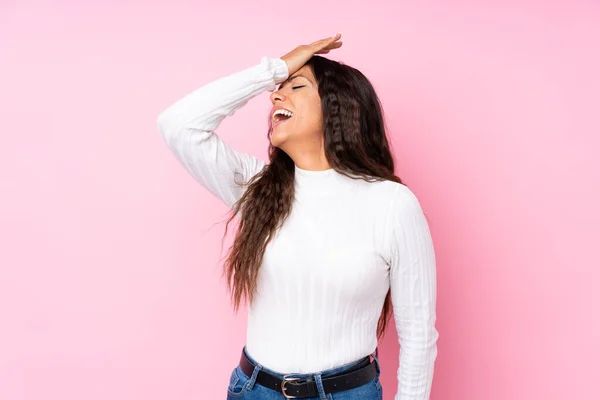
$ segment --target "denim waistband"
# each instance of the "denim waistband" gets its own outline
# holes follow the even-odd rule
[[[303,379],[317,375],[324,377],[330,376],[344,371],[353,367],[357,365],[370,357],[373,357],[379,370],[379,364],[378,359],[375,352],[371,354],[360,359],[337,367],[330,369],[320,371],[316,371],[311,373],[291,373],[285,374],[286,378],[291,378],[291,377]],[[244,345],[243,351],[245,355],[252,364],[256,365],[260,365],[260,369],[281,379],[284,378],[284,374],[274,371],[263,366],[251,357],[248,353]]]

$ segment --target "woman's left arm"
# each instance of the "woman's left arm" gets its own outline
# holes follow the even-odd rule
[[[400,346],[399,367],[397,371],[398,389],[394,400],[429,400],[434,372],[434,365],[437,355],[437,341],[439,334],[435,327],[436,315],[436,264],[433,243],[428,224],[419,202],[408,186],[398,185],[398,192],[393,201],[388,216],[388,228],[387,232],[390,270],[390,286],[393,305],[393,310]]]

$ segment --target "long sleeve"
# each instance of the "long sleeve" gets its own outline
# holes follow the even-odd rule
[[[436,316],[436,264],[433,243],[428,224],[419,202],[414,194],[406,186],[401,185],[397,196],[393,200],[388,216],[388,248],[390,256],[390,284],[394,315],[400,347],[399,367],[397,371],[398,387],[394,400],[429,400],[434,372],[434,365],[437,355],[437,340],[439,336],[435,326]]]
[[[239,184],[249,180],[265,166],[265,162],[251,155],[237,151],[222,140],[214,132],[224,118],[231,115],[251,99],[266,90],[271,91],[275,90],[277,84],[288,78],[287,64],[279,58],[262,57],[261,62],[257,65],[211,82],[190,93],[173,104],[160,113],[157,120],[159,130],[171,151],[190,174],[201,184],[230,207],[243,195],[243,187]]]

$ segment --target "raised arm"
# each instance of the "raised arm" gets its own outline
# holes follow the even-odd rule
[[[431,234],[422,209],[415,195],[402,184],[390,210],[389,221],[388,247],[390,256],[390,284],[394,315],[400,346],[399,368],[397,372],[398,388],[394,400],[429,400],[434,372],[434,365],[437,355],[437,341],[439,334],[435,327],[436,315],[436,263]]]
[[[278,83],[283,82],[288,76],[288,68],[284,60],[277,58],[263,57],[259,64],[236,73],[211,82],[190,93],[173,104],[160,113],[157,122],[160,132],[168,146],[179,161],[196,180],[230,207],[242,196],[243,188],[239,184],[247,181],[265,167],[265,162],[251,155],[235,150],[222,140],[214,132],[225,117],[231,115],[251,99],[266,90],[273,91]]]

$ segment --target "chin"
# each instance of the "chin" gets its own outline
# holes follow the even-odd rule
[[[273,133],[270,138],[270,141],[272,145],[276,147],[280,147],[285,141],[286,139],[286,135],[281,133]]]

